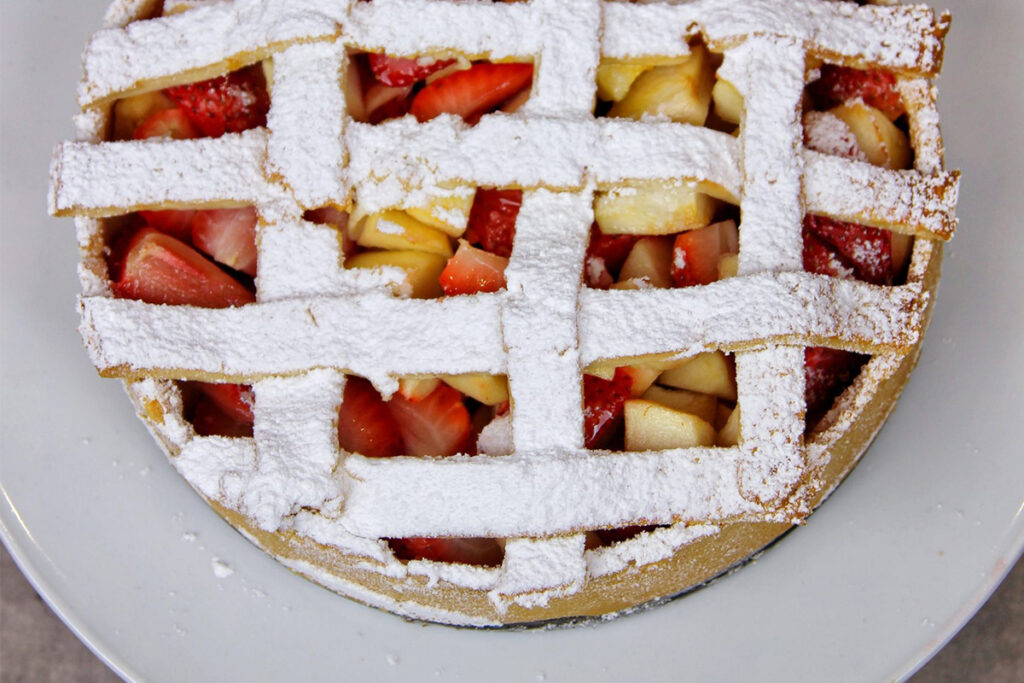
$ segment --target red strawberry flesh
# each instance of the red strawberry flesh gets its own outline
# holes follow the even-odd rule
[[[387,404],[398,426],[405,446],[404,454],[414,456],[447,456],[459,453],[471,453],[474,448],[474,437],[471,426],[471,418],[461,393],[447,385],[442,383],[432,392],[421,400],[414,402],[407,399],[400,394],[395,394]]]
[[[506,284],[504,272],[508,264],[508,259],[474,247],[463,241],[455,254],[448,262],[440,276],[441,285],[446,295],[456,295],[495,292],[505,288]]]
[[[892,121],[900,117],[905,111],[896,88],[896,79],[892,73],[882,70],[863,70],[829,64],[821,66],[821,77],[809,85],[808,90],[817,110],[826,110],[853,100],[861,99],[866,104],[880,110]]]
[[[893,267],[891,249],[891,233],[881,229],[834,220],[823,216],[806,215],[804,223],[805,234],[809,233],[832,246],[839,255],[854,268],[856,279],[878,285],[890,285],[893,280]]]
[[[402,560],[428,560],[482,566],[499,566],[502,562],[504,553],[502,547],[495,539],[485,538],[434,538],[411,537],[398,539],[389,539],[389,543],[397,557]]]
[[[390,457],[400,455],[405,451],[398,425],[391,413],[387,404],[370,382],[360,377],[348,376],[346,380],[342,403],[339,409],[338,426],[339,445],[343,450],[361,454],[368,457]]]
[[[522,190],[506,190],[487,188],[477,188],[472,206],[467,229],[464,236],[466,240],[488,252],[507,258],[511,255],[515,234],[515,225],[522,201]]]
[[[200,133],[187,115],[185,111],[180,108],[173,108],[155,112],[145,119],[135,130],[133,134],[135,139],[165,138],[179,140],[199,137]]]
[[[586,256],[585,278],[588,286],[595,288],[607,289],[615,281],[622,266],[638,239],[635,235],[607,235],[601,231],[595,222],[591,227],[591,231]]]
[[[432,74],[452,64],[453,59],[411,58],[393,57],[382,54],[371,54],[368,57],[370,68],[377,79],[385,85],[395,87],[410,86]]]
[[[195,83],[167,88],[166,93],[176,101],[191,121],[204,137],[219,137],[227,133],[235,133],[266,125],[266,117],[270,102],[262,66],[257,64],[219,77]]]
[[[202,210],[196,212],[192,222],[192,241],[195,246],[218,262],[254,277],[257,271],[257,257],[256,234],[257,214],[254,207]]]
[[[585,447],[591,449],[609,447],[618,435],[621,430],[625,402],[631,398],[632,378],[624,368],[617,368],[611,380],[606,380],[593,375],[583,374],[584,434]]]
[[[411,112],[419,121],[426,121],[446,113],[460,116],[468,122],[473,123],[482,115],[496,108],[531,83],[533,75],[533,65],[528,63],[498,63],[480,62],[465,70],[457,71],[425,86],[415,97],[412,103]]]
[[[867,360],[867,356],[847,351],[818,347],[805,348],[805,376],[806,382],[805,395],[807,407],[806,412],[806,423],[810,429],[823,417],[835,400],[851,383]]]

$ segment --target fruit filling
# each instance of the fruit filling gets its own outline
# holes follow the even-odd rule
[[[717,350],[682,359],[648,356],[626,361],[619,359],[595,362],[584,370],[583,381],[584,446],[592,449],[646,451],[693,447],[732,446],[739,443],[739,416],[734,361],[731,355]]]
[[[505,272],[514,242],[516,222],[522,200],[522,191],[513,189],[478,188],[474,191],[461,191],[436,199],[429,206],[404,210],[391,210],[349,220],[345,228],[347,249],[345,268],[397,268],[405,272],[405,280],[396,289],[397,294],[419,298],[426,298],[496,292],[505,288]]]
[[[663,117],[675,122],[707,127],[727,132],[734,132],[739,124],[743,106],[742,98],[733,86],[716,75],[721,62],[721,56],[712,52],[699,40],[691,45],[690,55],[669,58],[645,57],[631,59],[603,58],[597,70],[597,88],[598,102],[595,113],[600,116],[640,119],[647,117]]]
[[[483,115],[498,111],[513,113],[529,99],[533,76],[533,64],[528,62],[505,62],[471,61],[463,57],[438,57],[434,56],[404,57],[375,53],[352,53],[345,81],[346,100],[349,114],[354,120],[373,124],[411,114],[420,122],[427,121],[443,114],[452,114],[460,117],[471,125],[477,123]]]

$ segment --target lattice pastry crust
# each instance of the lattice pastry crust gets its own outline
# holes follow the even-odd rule
[[[82,255],[82,333],[100,374],[123,378],[136,407],[181,474],[231,523],[290,568],[348,597],[411,617],[456,624],[493,625],[612,613],[693,587],[742,560],[806,517],[852,467],[887,416],[916,361],[939,274],[941,242],[953,234],[958,175],[944,171],[933,89],[949,19],[921,6],[858,5],[827,0],[707,0],[640,4],[594,0],[540,0],[511,4],[419,0],[245,0],[177,3],[186,11],[153,20],[153,1],[116,0],[86,52],[78,141],[60,145],[54,160],[51,205],[57,215],[75,215]],[[333,231],[301,220],[304,210],[328,204],[372,210],[416,204],[465,183],[525,189],[505,291],[427,301],[396,298],[388,292],[394,276],[345,270]],[[629,180],[688,182],[741,205],[739,275],[701,288],[601,292],[580,286],[595,192]],[[688,356],[711,348],[734,352],[742,417],[740,446],[635,453],[587,451],[582,439],[581,369],[596,360],[655,354]],[[211,311],[112,298],[103,254],[111,218],[142,209],[255,204],[260,218],[257,304]],[[335,425],[346,372],[362,375],[386,392],[404,375],[490,373],[509,377],[513,454],[502,456],[372,459],[339,451]],[[460,54],[486,58],[531,57],[537,66],[530,100],[518,113],[486,116],[473,128],[449,116],[421,124],[408,117],[373,126],[348,120],[342,83],[349,47],[401,55]],[[916,170],[890,171],[804,149],[799,114],[809,57],[895,72],[908,114]],[[595,74],[600,58],[684,55],[696,34],[725,58],[719,72],[743,95],[746,107],[739,137],[680,123],[594,118]],[[268,127],[201,141],[104,142],[112,102],[125,95],[206,78],[267,58],[274,64]],[[905,285],[882,287],[802,272],[800,229],[805,210],[917,236]],[[254,438],[199,437],[183,417],[179,379],[253,383],[256,397]],[[803,346],[853,349],[873,357],[815,431],[805,441]],[[503,565],[490,568],[396,559],[382,537],[487,536],[507,538]],[[641,523],[668,525],[610,547],[585,551],[584,530]]]

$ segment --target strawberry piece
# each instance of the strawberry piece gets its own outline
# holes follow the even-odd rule
[[[606,380],[596,376],[583,374],[583,390],[585,438],[585,447],[591,449],[604,447],[611,443],[621,428],[625,401],[631,398],[632,378],[623,368],[617,368],[611,380]]]
[[[855,271],[852,265],[842,256],[836,250],[832,245],[824,241],[805,229],[803,236],[803,265],[805,271],[820,274],[847,279],[855,278]]]
[[[170,236],[146,227],[132,236],[119,279],[112,286],[115,295],[121,298],[130,298],[156,304],[189,305],[210,308],[221,308],[252,303],[256,299],[250,291],[191,247]]]
[[[413,560],[427,560],[483,566],[498,566],[502,563],[504,552],[502,546],[493,538],[434,538],[410,537],[399,539],[389,539],[389,544],[398,558],[406,561]]]
[[[346,451],[358,453],[368,457],[389,457],[403,454],[404,447],[398,426],[387,404],[368,380],[354,376],[348,376],[346,382],[338,418],[338,437],[340,447]]]
[[[184,242],[190,242],[192,237],[192,220],[196,212],[192,210],[159,210],[151,211],[146,210],[138,212],[147,225]]]
[[[410,86],[432,74],[452,64],[456,60],[450,59],[414,58],[393,57],[382,54],[372,54],[368,55],[369,65],[376,78],[385,85],[395,87]]]
[[[455,254],[448,262],[440,276],[441,285],[446,295],[474,294],[499,291],[507,286],[504,273],[508,263],[508,259],[474,247],[462,240]]]
[[[196,247],[220,263],[252,276],[256,275],[257,258],[256,231],[257,215],[254,206],[234,209],[218,209],[197,211],[192,221],[192,241]]]
[[[832,246],[839,255],[852,265],[856,278],[877,285],[887,285],[893,282],[893,268],[891,248],[891,233],[881,229],[838,221],[822,216],[806,215],[804,223],[805,234],[810,233]]]
[[[173,108],[155,112],[145,119],[135,130],[133,136],[137,140],[155,138],[166,138],[179,140],[184,139],[190,139],[199,137],[199,132],[185,112],[180,108]]]
[[[489,188],[477,188],[471,209],[465,239],[474,245],[479,246],[486,251],[507,258],[511,255],[515,233],[515,225],[522,201],[522,190],[504,190]]]
[[[882,70],[864,70],[830,64],[826,64],[821,69],[821,77],[807,87],[817,110],[826,110],[854,99],[861,99],[866,104],[880,110],[891,120],[899,118],[905,111],[896,88],[896,79],[892,73]]]
[[[429,120],[441,114],[448,113],[460,116],[469,123],[474,123],[484,114],[500,105],[521,90],[529,86],[533,76],[533,65],[526,63],[493,63],[484,62],[475,64],[469,69],[455,72],[424,87],[415,97],[412,103],[411,112],[421,122]]]
[[[201,436],[249,437],[253,436],[253,425],[251,421],[242,421],[222,410],[216,401],[205,395],[201,395],[192,407],[190,420],[196,433]]]
[[[397,424],[405,445],[405,454],[415,456],[446,456],[471,452],[474,446],[470,415],[461,393],[445,384],[440,384],[433,392],[415,403],[398,394],[394,395],[387,404]]]
[[[677,235],[673,247],[671,274],[673,287],[683,287],[708,284],[718,279],[718,264],[722,251],[720,238],[717,225],[712,225],[700,229],[687,231]]]
[[[306,211],[303,216],[304,220],[323,225],[330,225],[338,230],[339,237],[342,241],[343,252],[346,256],[354,254],[357,250],[357,245],[351,236],[350,231],[346,229],[349,221],[349,213],[331,206],[327,206]]]
[[[867,356],[847,351],[818,347],[807,347],[805,351],[805,374],[806,422],[808,428],[813,427],[828,410],[839,395],[849,386],[860,369],[867,360]]]
[[[595,222],[591,228],[590,239],[587,248],[585,266],[585,277],[587,285],[593,288],[608,289],[617,278],[622,266],[639,237],[634,235],[608,235],[602,232]]]
[[[201,134],[206,137],[219,137],[229,132],[234,133],[265,125],[267,112],[269,108],[269,98],[262,66],[257,64],[210,80],[168,88],[165,92],[176,101]]]
[[[412,101],[411,97],[412,86],[391,87],[372,80],[363,94],[363,104],[365,121],[375,124],[387,119],[397,118],[409,113]]]
[[[251,426],[254,420],[253,411],[254,400],[251,385],[216,383],[193,382],[189,383],[199,390],[227,416],[241,423],[247,423]]]

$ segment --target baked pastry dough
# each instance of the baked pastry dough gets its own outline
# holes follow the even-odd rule
[[[117,0],[86,51],[78,141],[60,144],[52,167],[51,210],[75,217],[82,254],[81,331],[99,373],[123,379],[137,409],[180,473],[224,518],[291,569],[351,598],[407,616],[450,624],[497,625],[611,614],[688,590],[742,561],[811,513],[854,465],[891,410],[918,356],[939,275],[941,243],[954,232],[958,174],[944,171],[933,88],[950,19],[921,6],[861,5],[830,0],[697,0],[681,3],[542,0],[505,4],[435,0],[247,0],[170,3],[163,17],[153,2]],[[524,190],[502,291],[428,300],[402,298],[401,271],[349,269],[337,229],[305,220],[309,210],[330,206],[366,214],[431,205],[478,185]],[[585,286],[584,267],[596,198],[654,182],[733,202],[742,212],[735,277],[682,289],[601,289]],[[114,297],[106,250],[126,217],[136,211],[254,206],[258,215],[255,304],[217,309],[164,305]],[[688,358],[711,350],[734,356],[739,443],[631,452],[585,448],[581,394],[583,369]],[[483,375],[508,376],[511,453],[498,455],[372,458],[338,449],[338,406],[351,373],[390,395],[403,377]],[[352,120],[345,107],[351,52],[534,63],[531,97],[514,113],[485,115],[473,126],[447,115],[422,123],[409,115],[376,125]],[[806,86],[823,62],[895,73],[913,155],[914,170],[892,170],[805,147],[801,111]],[[210,78],[264,61],[271,95],[265,126],[213,138],[108,142],[114,103],[134,95]],[[594,118],[597,73],[603,59],[668,65],[693,54],[698,36],[721,64],[716,74],[742,101],[739,135],[660,116]],[[891,287],[804,271],[802,227],[806,213],[914,236],[905,282]],[[252,437],[201,436],[187,417],[181,380],[252,384],[254,424]],[[857,377],[805,437],[805,347],[827,347],[872,355]],[[497,567],[401,558],[387,538],[486,537],[507,539]],[[651,528],[612,545],[588,546],[587,531],[635,526]]]

